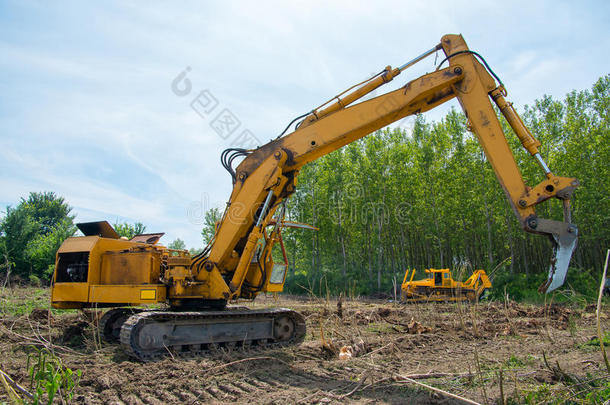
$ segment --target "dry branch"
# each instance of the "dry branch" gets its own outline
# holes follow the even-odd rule
[[[369,375],[364,375],[360,380],[356,387],[349,392],[336,397],[336,399],[342,399],[346,398],[354,393],[360,389],[365,381],[367,380],[368,376]]]
[[[8,328],[4,328],[6,331],[20,339],[24,340],[35,346],[41,346],[47,349],[52,352],[54,348],[55,349],[66,352],[76,355],[81,356],[86,356],[86,354],[81,353],[67,347],[62,346],[53,344],[48,341],[40,336],[37,336],[37,338],[33,338],[25,336],[15,332]]]
[[[22,387],[17,383],[6,373],[2,370],[0,370],[0,374],[6,382],[23,395],[31,399],[33,398],[33,395],[26,390],[26,389]]]
[[[323,392],[322,390],[318,390],[314,392],[314,393],[307,396],[297,401],[297,403],[305,402],[310,399],[314,397],[320,393],[324,393]]]
[[[440,389],[420,382],[406,376],[396,375],[401,381],[407,382],[421,386],[427,389],[449,397],[456,399],[468,404],[477,405],[482,405],[479,403],[474,401],[460,396]]]
[[[434,372],[428,372],[430,373],[418,374],[411,374],[404,376],[413,379],[425,379],[438,378],[451,377],[455,378],[462,377],[472,377],[472,374],[468,372],[462,373],[454,373]]]
[[[385,378],[380,380],[363,386],[364,382],[368,379],[369,375],[364,373],[358,382],[355,387],[348,392],[344,394],[338,395],[332,392],[327,392],[322,390],[318,390],[312,394],[297,401],[297,403],[305,402],[310,399],[320,394],[326,397],[332,398],[336,400],[342,400],[350,396],[355,393],[366,389],[372,386],[392,379],[391,377]]]
[[[389,343],[385,345],[370,352],[366,353],[362,356],[360,357],[363,357],[371,355],[377,353],[386,349],[398,342],[404,339],[406,337],[401,337],[397,339],[396,339]]]
[[[600,343],[600,347],[607,371],[610,373],[610,364],[608,360],[603,339],[602,338],[600,318],[601,301],[606,280],[607,271],[609,258],[610,258],[610,248],[607,252],[604,269],[601,280],[599,294],[597,304],[596,312],[597,324],[597,328],[598,338]]]

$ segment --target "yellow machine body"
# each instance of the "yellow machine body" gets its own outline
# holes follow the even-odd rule
[[[162,260],[167,259],[167,250],[162,248],[121,239],[114,239],[97,236],[69,237],[58,250],[56,258],[56,270],[54,275],[52,293],[52,305],[56,308],[81,308],[92,303],[100,306],[113,305],[138,305],[165,302],[166,296],[166,288],[160,281],[159,276]]]
[[[191,257],[188,251],[169,249],[162,245],[122,239],[116,235],[96,236],[97,235],[67,238],[57,252],[51,299],[53,308],[69,308],[129,306],[164,303],[173,299],[183,299],[189,296],[185,293],[193,277],[190,269]],[[284,283],[287,265],[283,263],[274,263],[270,253],[266,258],[265,267],[273,270],[266,280],[262,291],[269,292],[282,292]],[[255,284],[261,283],[261,278],[258,263],[254,261],[250,263],[246,281]],[[212,290],[215,284],[205,279],[197,283],[198,286],[206,285]],[[108,223],[103,222],[104,226],[111,227]]]
[[[416,270],[406,271],[401,288],[401,298],[405,301],[463,301],[467,300],[472,301],[478,300],[484,292],[492,287],[492,284],[484,270],[475,270],[471,276],[464,282],[457,281],[453,279],[450,269],[426,269],[427,278],[420,280],[413,280]]]

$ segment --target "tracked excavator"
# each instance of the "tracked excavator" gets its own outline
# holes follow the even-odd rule
[[[387,67],[371,78],[348,89],[317,108],[294,119],[277,138],[253,150],[230,148],[221,153],[221,162],[232,178],[233,190],[213,239],[201,253],[192,256],[186,251],[169,249],[157,243],[159,235],[141,235],[131,240],[122,240],[106,222],[80,224],[84,235],[67,239],[58,250],[52,288],[52,307],[59,308],[111,307],[99,323],[105,337],[118,339],[129,355],[141,360],[150,360],[168,353],[199,353],[220,345],[272,345],[297,344],[303,340],[306,332],[304,319],[298,312],[281,308],[252,310],[226,305],[241,298],[252,299],[263,292],[281,292],[288,264],[274,262],[272,248],[281,243],[281,229],[288,225],[284,220],[286,199],[295,192],[299,171],[304,165],[405,117],[430,110],[456,97],[468,119],[469,129],[476,135],[523,230],[549,238],[554,248],[547,281],[539,288],[541,292],[550,292],[563,284],[577,237],[577,228],[570,220],[570,198],[578,183],[577,179],[557,176],[548,167],[538,149],[540,144],[529,131],[508,101],[503,83],[478,53],[471,51],[461,35],[445,35],[439,44],[399,67]],[[533,188],[526,185],[505,137],[492,102],[506,119],[523,146],[538,163],[545,178]],[[438,51],[446,55],[435,71],[408,81],[400,88],[366,100],[361,98],[391,81],[410,67]],[[535,210],[537,205],[551,198],[562,200],[565,220],[561,221],[538,217]],[[163,309],[133,309],[147,304],[154,304]]]

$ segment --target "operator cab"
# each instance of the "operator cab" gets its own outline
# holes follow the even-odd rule
[[[433,285],[436,287],[441,287],[444,285],[451,285],[451,277],[450,273],[448,269],[425,269],[426,273],[430,273],[429,274],[428,278],[433,280]]]
[[[441,272],[435,272],[434,275],[434,282],[435,286],[442,286],[443,283],[442,274]]]

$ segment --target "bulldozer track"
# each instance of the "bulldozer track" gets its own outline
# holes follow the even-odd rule
[[[419,286],[415,289],[415,293],[413,297],[409,297],[403,298],[404,301],[409,302],[422,302],[445,301],[456,301],[465,302],[463,301],[475,302],[484,295],[485,289],[479,292],[476,289],[459,287],[460,288],[433,288],[425,286]]]
[[[190,357],[204,355],[224,347],[231,348],[268,348],[299,344],[305,339],[306,327],[304,318],[298,313],[288,309],[278,308],[259,310],[237,309],[217,311],[187,312],[151,311],[143,312],[133,315],[126,320],[121,328],[120,341],[125,351],[129,356],[142,361],[152,361],[165,357]],[[169,340],[163,343],[163,348],[151,349],[142,348],[140,344],[144,333],[143,328],[156,323],[165,327],[173,324],[173,328],[185,321],[195,325],[200,322],[202,327],[212,325],[211,321],[218,320],[218,324],[233,322],[238,325],[241,320],[244,324],[256,320],[262,320],[272,318],[274,325],[287,318],[293,321],[289,336],[280,336],[281,339],[275,338],[249,339],[247,335],[238,340],[233,337],[225,341],[218,339],[212,343],[206,342],[191,344],[172,344]],[[273,336],[277,336],[276,330]]]

